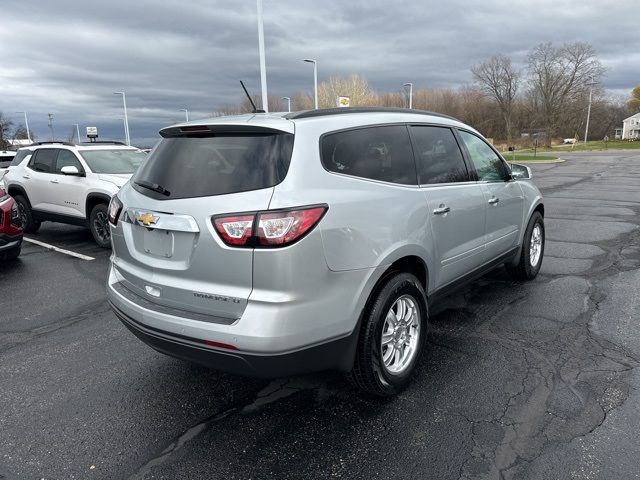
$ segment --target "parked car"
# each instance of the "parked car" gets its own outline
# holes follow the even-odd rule
[[[110,246],[110,233],[107,221],[107,206],[112,196],[125,184],[147,155],[136,148],[115,142],[99,142],[75,144],[66,142],[40,142],[19,150],[5,177],[6,190],[13,196],[18,204],[25,230],[28,234],[37,231],[42,221],[52,221],[89,227],[97,245],[106,248]]]
[[[12,197],[0,186],[0,260],[8,260],[16,258],[20,255],[23,236],[22,231],[22,225],[17,205]]]
[[[7,167],[9,166],[11,162],[14,158],[17,152],[13,151],[2,150],[1,152],[0,150],[0,177],[2,176],[4,171],[6,171]]]
[[[229,372],[264,377],[279,377],[327,369],[342,370],[362,391],[391,396],[407,383],[426,344],[429,305],[459,286],[503,264],[516,280],[534,279],[540,268],[544,250],[544,204],[526,166],[510,166],[478,131],[450,117],[416,110],[341,108],[276,115],[262,113],[180,124],[160,130],[163,139],[152,155],[109,204],[109,215],[113,252],[107,287],[109,302],[120,320],[138,337],[160,352]]]

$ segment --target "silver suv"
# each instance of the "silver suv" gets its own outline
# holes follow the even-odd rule
[[[70,142],[38,142],[18,150],[4,178],[8,193],[16,199],[26,234],[36,232],[43,221],[49,221],[88,226],[97,244],[105,249],[110,246],[110,231],[107,221],[107,207],[111,198],[148,156],[140,150],[117,142],[68,143]]]
[[[392,395],[407,383],[425,345],[429,304],[456,287],[502,264],[517,279],[533,279],[540,269],[544,247],[544,208],[540,192],[529,180],[531,171],[525,166],[510,166],[478,132],[457,120],[433,113],[399,109],[329,109],[287,114],[252,114],[177,125],[161,130],[163,139],[143,166],[112,200],[109,209],[113,253],[107,288],[109,301],[120,320],[139,338],[162,353],[238,374],[274,377],[328,369],[343,371],[361,389],[379,395]]]

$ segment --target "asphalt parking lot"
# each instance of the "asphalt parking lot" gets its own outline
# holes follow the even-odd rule
[[[629,152],[567,154],[565,163],[532,165],[536,182],[546,196],[547,245],[541,274],[533,283],[512,283],[500,269],[444,300],[432,313],[429,346],[411,386],[398,397],[385,401],[359,396],[338,374],[328,373],[271,381],[242,378],[201,368],[158,354],[134,338],[111,313],[103,290],[110,252],[96,248],[87,229],[45,223],[39,233],[28,237],[95,258],[87,261],[26,243],[19,261],[0,265],[0,478],[14,479],[341,478],[524,479],[640,479],[640,329],[640,154]]]

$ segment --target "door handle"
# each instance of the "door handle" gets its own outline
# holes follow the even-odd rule
[[[450,207],[443,205],[445,204],[440,204],[439,208],[434,209],[433,213],[436,215],[442,215],[447,213],[451,211]]]
[[[494,205],[498,203],[500,201],[499,198],[495,197],[492,197],[492,198],[488,200],[488,203],[492,205]]]
[[[30,179],[30,176],[28,175],[22,175],[22,177],[26,179]]]
[[[53,179],[49,181],[52,183],[57,184],[59,183],[59,180],[57,179]]]

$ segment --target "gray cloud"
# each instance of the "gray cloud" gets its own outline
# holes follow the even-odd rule
[[[160,127],[183,119],[181,108],[188,108],[192,118],[204,117],[222,106],[239,102],[244,98],[237,81],[242,78],[254,93],[259,93],[259,80],[255,0],[228,1],[198,0],[180,4],[153,0],[94,2],[71,0],[45,1],[3,0],[0,28],[0,111],[21,121],[15,110],[27,110],[31,126],[41,138],[47,138],[46,113],[54,113],[57,134],[69,136],[74,124],[98,126],[104,138],[122,138],[122,100],[111,92],[126,90],[132,139],[138,143],[152,143]],[[603,85],[611,92],[622,95],[640,82],[640,37],[637,33],[635,0],[585,2],[581,0],[545,0],[432,1],[338,1],[264,0],[269,93],[282,96],[311,90],[311,67],[300,60],[309,57],[318,59],[320,81],[333,75],[364,74],[375,89],[393,91],[409,80],[419,87],[454,87],[471,82],[470,66],[498,52],[510,56],[522,66],[530,49],[541,42],[585,41],[592,44],[608,71]]]

